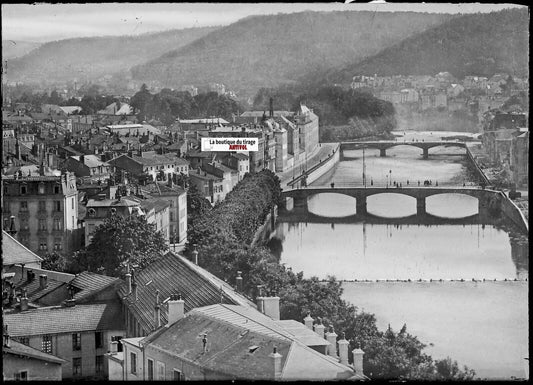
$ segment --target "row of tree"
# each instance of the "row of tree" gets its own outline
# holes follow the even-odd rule
[[[321,126],[327,126],[348,125],[352,127],[354,139],[358,134],[357,127],[353,122],[361,119],[367,121],[371,125],[374,135],[381,135],[389,132],[396,127],[395,110],[392,103],[378,99],[368,92],[356,90],[346,90],[337,86],[325,86],[317,88],[307,89],[300,87],[283,86],[275,89],[269,88],[263,88],[259,90],[254,99],[254,109],[268,110],[270,97],[273,97],[275,109],[296,111],[301,102],[312,109],[320,118]]]
[[[214,92],[201,93],[192,97],[188,91],[178,91],[165,88],[158,93],[152,94],[144,83],[141,88],[131,99],[131,106],[138,111],[138,116],[140,120],[146,120],[155,117],[165,124],[172,124],[178,118],[201,118],[213,116],[229,119],[235,114],[238,114],[244,110],[237,101],[225,95],[220,95]]]
[[[420,379],[433,380],[474,378],[475,372],[465,367],[461,370],[457,363],[449,358],[442,360],[434,360],[422,350],[427,346],[420,342],[417,337],[408,333],[405,325],[398,333],[389,328],[384,332],[377,329],[375,315],[359,311],[356,307],[342,299],[343,288],[332,276],[325,283],[314,277],[308,279],[303,277],[303,272],[295,273],[279,263],[279,259],[265,246],[250,247],[255,233],[280,199],[281,191],[278,177],[269,170],[247,175],[224,200],[209,210],[194,192],[194,205],[197,215],[193,214],[194,220],[189,230],[187,249],[188,254],[198,250],[199,264],[215,275],[231,284],[236,285],[236,271],[242,271],[243,289],[248,296],[258,295],[257,285],[263,287],[266,292],[276,293],[280,298],[280,314],[282,319],[292,319],[300,321],[309,313],[326,325],[339,332],[343,331],[350,344],[350,350],[360,346],[365,352],[364,361],[365,371],[371,378],[394,379]]]

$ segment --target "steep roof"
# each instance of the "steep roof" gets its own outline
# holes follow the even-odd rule
[[[107,303],[79,305],[71,307],[50,307],[42,308],[16,313],[4,315],[4,323],[9,325],[9,334],[13,337],[49,334],[55,334],[77,332],[99,330],[123,330],[121,308],[119,304],[114,302]]]
[[[355,376],[353,370],[334,359],[308,347],[292,334],[288,332],[276,322],[255,309],[236,305],[216,304],[195,309],[172,325],[162,328],[145,338],[142,343],[189,361],[210,370],[236,378],[247,379],[272,379],[273,375],[272,362],[269,356],[275,347],[281,356],[282,380],[316,380],[346,379]],[[203,352],[202,336],[207,335],[207,351]]]
[[[67,361],[52,355],[48,354],[29,346],[23,344],[11,339],[10,342],[10,347],[3,346],[2,350],[3,354],[11,354],[23,356],[44,361],[51,363],[58,364],[62,364],[67,362]]]
[[[121,278],[110,277],[86,271],[77,275],[70,283],[70,284],[79,289],[82,290],[74,294],[73,299],[79,301],[95,294],[114,284],[118,284],[121,282]]]
[[[237,292],[226,283],[192,262],[180,255],[170,252],[161,258],[135,274],[135,280],[137,284],[137,301],[133,294],[128,295],[127,287],[124,283],[119,290],[119,295],[123,298],[123,302],[134,315],[147,332],[155,329],[154,311],[156,290],[159,290],[161,302],[172,294],[181,294],[185,302],[186,313],[194,308],[220,303],[235,304],[251,307],[256,307],[252,302]],[[161,306],[161,323],[166,324],[168,311],[167,306]]]
[[[102,161],[97,155],[93,155],[89,154],[90,155],[84,155],[84,164],[89,167],[108,166],[110,165],[106,162]],[[71,158],[72,158],[79,162],[80,160],[80,156],[71,156]]]
[[[43,259],[31,251],[27,248],[6,232],[7,231],[2,230],[2,262],[3,266],[15,264],[41,263]]]

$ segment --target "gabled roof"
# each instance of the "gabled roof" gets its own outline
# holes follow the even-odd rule
[[[71,307],[49,307],[30,310],[18,313],[8,314],[4,314],[4,324],[9,325],[9,334],[14,337],[50,334],[56,334],[77,332],[99,330],[123,330],[121,308],[119,304],[115,302],[108,303],[90,304],[86,305],[82,304]]]
[[[10,347],[3,346],[2,350],[4,354],[12,354],[40,360],[55,364],[62,364],[67,362],[67,361],[55,356],[48,354],[29,346],[23,344],[11,339],[10,342]]]
[[[96,155],[92,155],[88,154],[90,155],[84,155],[84,165],[91,167],[105,166],[109,166],[108,162],[101,161],[99,157]],[[80,162],[80,156],[72,156],[70,157],[76,160],[76,161]]]
[[[180,255],[169,252],[167,254],[140,271],[135,273],[135,280],[137,284],[137,301],[133,294],[128,295],[126,283],[119,288],[119,294],[130,312],[132,312],[145,330],[150,331],[155,329],[154,311],[156,290],[159,290],[161,301],[167,298],[172,294],[181,294],[185,302],[185,311],[187,312],[195,308],[219,303],[236,304],[255,308],[255,304],[237,292],[229,285],[197,265]],[[166,324],[168,311],[166,306],[161,306],[161,313],[162,324]]]
[[[118,285],[121,281],[121,278],[110,277],[86,271],[77,275],[70,283],[70,285],[82,290],[74,294],[73,299],[77,301],[80,301],[100,292],[106,288],[114,284]]]
[[[142,342],[145,346],[151,346],[172,356],[178,357],[215,372],[242,379],[273,379],[273,370],[270,355],[275,347],[281,356],[282,380],[320,380],[347,379],[354,376],[354,372],[351,368],[340,363],[335,359],[309,348],[276,322],[255,309],[236,305],[217,304],[195,309],[170,326],[162,328],[145,338]],[[202,338],[206,333],[207,351],[203,352]]]
[[[6,232],[7,231],[2,230],[2,262],[3,266],[15,264],[41,263],[43,259],[31,251]]]

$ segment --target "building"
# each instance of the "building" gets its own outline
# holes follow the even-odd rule
[[[510,167],[515,185],[519,187],[528,186],[529,170],[529,132],[526,128],[518,131],[512,141],[510,151]]]
[[[17,223],[17,239],[31,251],[41,255],[51,252],[57,252],[67,254],[79,249],[81,242],[81,232],[78,222],[78,191],[76,185],[76,178],[73,173],[67,172],[58,176],[52,175],[20,176],[22,175],[3,176],[3,217],[4,223],[13,215]]]
[[[155,225],[155,231],[161,231],[168,245],[169,241],[170,211],[170,203],[163,199],[142,199],[132,195],[127,195],[123,196],[121,190],[114,186],[111,186],[106,199],[89,199],[86,206],[87,212],[85,219],[85,244],[88,245],[91,241],[97,227],[104,223],[104,221],[114,215],[118,215],[123,217],[127,217],[131,215],[144,216],[147,222]]]
[[[62,365],[66,363],[66,360],[57,357],[43,352],[39,349],[34,348],[23,344],[11,338],[9,331],[4,328],[3,337],[3,346],[2,350],[3,356],[3,381],[62,381]]]
[[[153,181],[160,180],[165,181],[174,174],[189,174],[189,162],[173,153],[161,154],[145,154],[141,156],[131,154],[131,156],[123,155],[109,161],[109,164],[113,166],[117,170],[122,170],[137,178],[141,177],[143,174],[149,177]]]
[[[317,148],[319,141],[319,118],[312,110],[301,104],[293,117],[294,122],[298,128],[300,137],[300,147],[306,154],[310,154]]]
[[[118,293],[123,305],[127,337],[140,337],[145,336],[167,322],[169,316],[168,312],[167,299],[172,294],[178,292],[183,295],[185,312],[195,308],[220,303],[256,307],[253,302],[239,293],[229,285],[196,264],[177,254],[169,252],[161,258],[139,271],[134,271],[131,276],[126,275],[126,283],[121,286]],[[156,305],[160,306],[156,312]]]
[[[103,182],[110,178],[111,167],[109,163],[102,161],[98,155],[81,155],[79,156],[71,156],[66,159],[64,163],[64,167],[75,174],[77,178],[82,178],[88,181],[95,182],[99,181]]]
[[[156,182],[145,185],[140,188],[140,192],[144,195],[148,194],[151,196],[167,201],[169,205],[169,233],[170,243],[182,243],[186,241],[187,237],[187,193],[185,189],[175,184],[173,178],[169,178],[168,184],[164,184]]]
[[[355,366],[348,365],[348,342],[343,337],[338,343],[340,361],[337,355],[337,335],[333,332],[326,335],[335,345],[329,354],[322,353],[309,346],[332,346],[330,341],[297,322],[280,321],[249,307],[236,305],[217,304],[196,308],[185,314],[184,301],[179,295],[172,295],[167,302],[169,310],[169,322],[144,338],[127,338],[122,340],[124,349],[122,362],[114,362],[123,366],[124,377],[115,380],[268,380],[359,380],[366,379],[362,371],[362,354],[354,350]],[[264,297],[264,301],[278,297]],[[114,373],[120,372],[114,368]]]
[[[224,187],[224,179],[215,175],[211,174],[206,171],[202,170],[200,166],[198,166],[195,171],[191,171],[189,174],[189,178],[191,185],[194,185],[200,194],[207,199],[212,205],[223,200],[225,196]]]
[[[8,325],[9,335],[24,345],[50,355],[56,356],[65,361],[62,365],[62,379],[102,379],[107,375],[104,360],[104,354],[108,352],[111,342],[122,339],[124,335],[122,323],[122,315],[120,306],[112,302],[92,304],[77,304],[73,301],[67,306],[56,306],[46,307],[13,313],[4,315],[4,324]]]

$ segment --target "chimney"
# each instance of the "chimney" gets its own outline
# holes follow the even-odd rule
[[[85,164],[84,162],[85,158],[84,155],[80,155],[79,158],[79,162],[83,164]]]
[[[340,363],[347,366],[349,365],[348,360],[348,349],[349,343],[345,338],[345,334],[343,331],[341,339],[338,342],[338,346],[340,361]]]
[[[132,274],[128,273],[125,275],[126,279],[127,287],[128,291],[127,291],[129,295],[132,291],[132,282],[131,275]]]
[[[184,300],[181,299],[181,295],[177,294],[172,294],[168,302],[168,321],[167,326],[170,326],[179,320],[184,317]]]
[[[269,112],[271,118],[272,117],[274,116],[273,102],[273,99],[274,98],[270,97],[270,108]]]
[[[134,295],[135,301],[139,300],[138,299],[137,286],[136,282],[133,282],[132,285],[132,291]]]
[[[155,307],[155,315],[154,313],[155,319],[155,327],[158,328],[161,326],[161,312],[160,308],[159,299],[160,294],[159,290],[156,290]]]
[[[4,329],[3,334],[4,339],[3,343],[4,347],[10,347],[10,337],[8,333],[8,325],[4,325]]]
[[[111,341],[110,344],[110,349],[109,353],[112,354],[116,354],[118,351],[118,341]]]
[[[334,330],[332,325],[330,328],[330,332],[326,333],[326,338],[330,345],[328,348],[328,354],[332,357],[337,358],[336,345],[337,347],[337,340],[336,342],[337,335]]]
[[[41,274],[40,277],[40,284],[39,289],[42,290],[46,288],[47,286],[47,275],[43,274]]]
[[[27,296],[26,291],[27,290],[23,289],[22,296],[20,300],[20,310],[23,311],[28,310],[28,300]]]
[[[325,337],[324,333],[325,327],[321,322],[319,319],[319,323],[315,325],[314,324],[314,329],[315,333],[322,338],[326,338]]]
[[[237,271],[236,284],[236,290],[240,293],[242,293],[243,289],[243,279],[241,275],[242,273],[241,271]]]
[[[198,265],[198,251],[196,247],[196,245],[194,245],[194,249],[192,253],[193,255],[193,259],[195,264]]]
[[[278,353],[277,352],[277,348],[275,345],[273,348],[273,352],[268,356],[271,360],[273,372],[273,379],[276,380],[280,380],[282,372],[281,361],[282,355]]]
[[[314,320],[310,315],[310,313],[308,313],[308,315],[304,318],[304,322],[305,326],[311,330],[313,330],[313,324]]]
[[[168,187],[172,188],[173,186],[173,174],[169,174],[168,177]]]
[[[202,340],[203,349],[203,353],[205,353],[207,350],[207,334],[204,334]]]
[[[277,296],[271,296],[269,297],[263,297],[263,313],[274,320],[280,320],[280,313],[279,304],[280,298]]]
[[[360,374],[364,374],[363,371],[363,360],[364,352],[358,347],[353,350],[352,349],[353,357],[353,367],[356,373]]]

